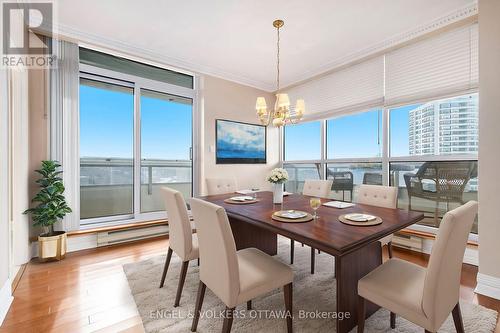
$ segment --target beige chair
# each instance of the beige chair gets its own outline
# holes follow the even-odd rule
[[[397,209],[398,188],[394,187],[377,185],[360,185],[358,192],[357,201],[358,203],[363,204],[387,208]],[[388,247],[389,258],[392,258],[392,243],[393,235],[389,235],[379,240],[382,246],[387,245]]]
[[[231,179],[229,178],[225,179],[219,178],[208,178],[206,179],[207,189],[208,195],[216,195],[220,194],[233,193],[237,191],[237,184],[235,179]]]
[[[368,274],[358,281],[359,306],[358,319],[358,333],[364,331],[365,305],[365,299],[391,311],[390,325],[395,329],[395,314],[399,314],[406,319],[422,327],[428,332],[437,332],[447,317],[452,313],[457,332],[464,332],[463,324],[459,304],[459,293],[462,263],[469,233],[477,213],[478,205],[476,201],[471,201],[445,214],[441,223],[432,250],[427,269],[409,262],[397,259],[391,259]]]
[[[180,299],[189,263],[189,261],[199,258],[198,240],[196,235],[192,235],[192,230],[185,201],[181,193],[169,188],[165,187],[161,189],[163,194],[166,206],[166,210],[168,215],[169,231],[169,246],[160,285],[160,289],[163,287],[173,251],[182,259],[182,265],[174,307],[179,306]]]
[[[220,206],[198,199],[194,199],[190,201],[199,239],[200,251],[200,281],[194,316],[191,331],[196,331],[205,292],[207,286],[226,306],[222,332],[230,332],[233,318],[234,310],[237,305],[247,302],[247,307],[251,309],[251,300],[272,290],[284,287],[285,303],[287,314],[287,326],[288,332],[292,332],[292,287],[293,273],[291,268],[257,249],[249,248],[237,251],[229,222],[225,210]]]
[[[328,198],[330,193],[331,187],[332,189],[333,180],[305,180],[302,194],[308,196],[324,198]],[[311,274],[314,274],[315,268],[315,249],[311,247]],[[293,264],[294,260],[294,249],[295,245],[293,239],[291,239],[290,258],[290,263]]]

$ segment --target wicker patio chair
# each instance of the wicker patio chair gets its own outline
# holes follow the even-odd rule
[[[363,184],[370,185],[383,185],[383,182],[382,173],[369,172],[365,172],[363,176]]]
[[[333,181],[332,187],[332,191],[342,191],[343,197],[342,201],[345,201],[345,191],[350,192],[350,201],[352,201],[353,187],[353,173],[349,171],[344,171],[334,172],[327,168],[327,179],[332,179]]]
[[[420,198],[430,200],[435,202],[435,207],[434,222],[436,227],[439,227],[438,216],[439,203],[446,203],[448,212],[450,202],[464,204],[463,195],[466,186],[470,179],[475,177],[477,173],[476,167],[476,163],[472,161],[456,161],[436,162],[425,162],[416,173],[405,173],[404,178],[408,194],[408,209],[412,211],[411,202],[412,197]]]

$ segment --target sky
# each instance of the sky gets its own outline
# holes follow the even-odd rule
[[[80,84],[80,157],[133,158],[133,124],[134,102],[132,89],[128,90],[111,90],[93,87]],[[154,98],[147,96],[141,96],[141,159],[156,159],[185,160],[189,159],[189,152],[192,140],[192,106],[188,104],[177,103],[162,99]]]
[[[382,110],[373,110],[365,112],[333,119],[327,121],[327,158],[365,158],[381,156],[382,140]],[[285,127],[285,160],[307,160],[320,159],[320,122],[309,122]],[[408,112],[422,104],[401,107],[391,110],[390,122],[391,156],[409,156],[408,128]]]

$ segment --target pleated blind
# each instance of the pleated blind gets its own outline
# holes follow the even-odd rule
[[[383,101],[384,63],[383,55],[346,68],[286,90],[289,95],[292,102],[299,98],[305,99],[306,105],[306,112],[307,118],[314,118],[315,116],[339,113],[354,108],[368,108],[381,105]]]
[[[385,105],[391,105],[400,104],[418,100],[430,99],[464,92],[478,87],[478,29],[477,24],[459,28],[418,42],[393,51],[386,54],[386,78]]]

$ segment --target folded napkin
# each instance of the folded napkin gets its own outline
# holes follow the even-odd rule
[[[236,191],[236,193],[245,195],[250,194],[252,194],[256,192],[256,191],[248,189],[242,189],[244,190],[240,190]]]
[[[352,221],[359,222],[365,222],[370,221],[376,219],[376,217],[372,215],[366,214],[362,214],[354,213],[352,214],[348,214],[344,215],[345,218]]]
[[[230,200],[235,201],[249,201],[254,200],[254,198],[250,196],[234,196],[236,197],[231,197]]]
[[[322,204],[325,206],[342,209],[345,208],[353,207],[356,204],[346,202],[338,201],[330,201]]]

